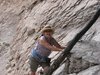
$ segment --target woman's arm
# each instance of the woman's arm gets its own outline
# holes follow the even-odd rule
[[[66,47],[61,46],[53,37],[53,40],[54,46],[59,47],[57,48],[65,49]]]
[[[49,49],[53,51],[61,51],[63,49],[55,46],[51,46],[45,39],[40,39],[38,40],[40,44]]]

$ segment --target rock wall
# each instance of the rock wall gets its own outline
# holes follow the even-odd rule
[[[7,66],[7,75],[28,75],[30,72],[28,62],[28,58],[30,54],[31,48],[34,47],[34,42],[38,35],[36,34],[40,34],[41,29],[46,25],[50,25],[55,29],[55,33],[54,36],[61,45],[67,45],[67,41],[68,42],[87,24],[94,14],[99,7],[100,5],[100,0],[18,0],[0,0],[0,9],[2,9],[0,12],[0,37],[1,35],[0,39],[3,41],[6,41],[7,43],[11,43],[10,46],[10,56],[8,57],[9,61],[8,65]],[[99,66],[100,62],[99,53],[100,55],[100,49],[99,44],[100,46],[100,40],[99,36],[100,30],[99,31],[100,25],[99,27],[100,21],[100,17],[97,22],[94,25],[75,46],[71,52],[73,53],[70,59],[69,68],[66,68],[68,63],[66,63],[64,70],[59,74],[63,75],[67,75],[67,73],[75,73],[72,75],[77,75],[88,74],[87,71],[92,70],[94,70],[92,74],[91,72],[90,75],[99,75],[100,69],[100,68],[96,69],[95,68]],[[96,72],[97,72],[98,70],[98,74],[94,74]],[[92,69],[92,67],[93,66],[95,67]],[[65,71],[68,70],[69,70],[69,72]],[[76,66],[79,65],[78,67]],[[73,67],[73,71],[72,69]]]

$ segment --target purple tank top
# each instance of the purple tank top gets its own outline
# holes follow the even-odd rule
[[[51,51],[50,49],[49,51],[49,49],[45,47],[40,44],[39,44],[38,40],[36,43],[36,47],[34,48],[36,51],[38,53],[42,56],[46,56],[46,57],[50,55]],[[52,38],[48,39],[44,36],[41,36],[40,39],[44,39],[45,40],[51,45],[53,45],[53,43],[54,39]]]

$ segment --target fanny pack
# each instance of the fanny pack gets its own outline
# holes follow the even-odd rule
[[[42,62],[50,63],[51,59],[47,57],[40,55],[34,48],[32,51],[32,57],[36,59],[37,61]]]

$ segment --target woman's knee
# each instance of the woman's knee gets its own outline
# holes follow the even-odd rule
[[[47,72],[49,70],[49,66],[45,67],[44,68],[44,72]]]
[[[35,72],[31,72],[31,75],[36,75]]]

